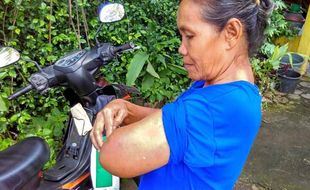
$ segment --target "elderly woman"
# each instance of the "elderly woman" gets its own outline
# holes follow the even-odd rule
[[[166,105],[161,109],[154,109],[138,106],[123,100],[116,100],[107,105],[97,116],[91,135],[92,141],[96,148],[100,150],[100,159],[102,166],[115,175],[126,178],[141,175],[139,189],[167,189],[171,190],[206,189],[226,190],[232,189],[241,172],[259,129],[261,120],[261,97],[258,89],[254,84],[254,79],[250,64],[249,57],[261,43],[266,25],[267,13],[273,4],[268,0],[182,0],[179,7],[177,18],[178,27],[182,37],[182,42],[178,52],[183,56],[184,66],[190,78],[195,81],[191,87],[177,98],[175,102]],[[102,134],[105,129],[108,138],[106,142],[102,142]]]

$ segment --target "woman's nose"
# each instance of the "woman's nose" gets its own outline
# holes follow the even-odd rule
[[[178,52],[179,50],[179,53],[183,56],[187,55],[187,51],[186,46],[185,48],[183,41],[180,46]]]

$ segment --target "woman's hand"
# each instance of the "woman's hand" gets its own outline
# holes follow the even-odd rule
[[[126,105],[126,101],[121,99],[117,99],[115,100],[114,100],[108,104],[99,112],[97,114],[94,126],[90,134],[91,140],[97,150],[99,150],[101,147],[103,143],[102,136],[104,129],[107,137],[112,134],[112,132],[122,124],[124,119],[127,117],[128,113],[128,109]]]

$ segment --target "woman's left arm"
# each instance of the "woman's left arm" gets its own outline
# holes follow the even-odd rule
[[[145,118],[135,123],[114,130],[100,149],[100,161],[103,167],[116,176],[127,178],[141,175],[158,168],[168,163],[170,154],[170,150],[165,133],[162,120],[162,111],[158,110]]]

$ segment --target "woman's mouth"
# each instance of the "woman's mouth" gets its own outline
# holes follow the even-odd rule
[[[191,68],[193,65],[194,64],[184,64],[184,68],[187,70]]]

